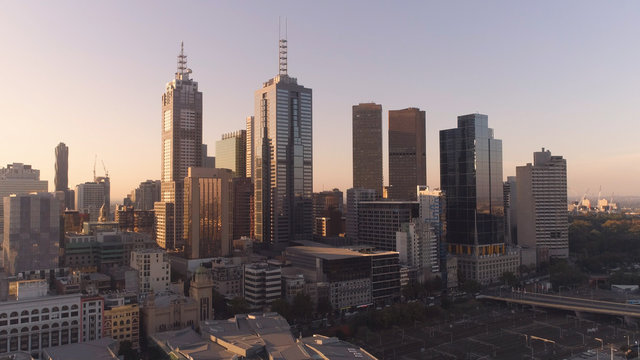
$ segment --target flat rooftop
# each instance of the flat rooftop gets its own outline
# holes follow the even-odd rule
[[[363,257],[377,255],[397,254],[397,252],[391,251],[375,251],[363,253],[346,248],[326,247],[304,246],[295,246],[293,247],[288,247],[286,251],[288,252],[302,254],[323,259],[330,260],[346,259],[356,257]]]

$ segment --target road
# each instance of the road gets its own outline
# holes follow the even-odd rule
[[[503,292],[501,293],[490,293],[478,295],[477,299],[484,299],[529,305],[533,306],[592,313],[623,316],[627,316],[640,318],[640,305],[634,305],[622,303],[587,299],[574,297],[568,297],[555,295],[535,293],[515,292]]]

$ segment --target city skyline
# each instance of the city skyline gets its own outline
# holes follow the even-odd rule
[[[568,162],[568,195],[581,196],[588,188],[593,196],[602,185],[604,196],[637,194],[632,179],[637,176],[640,154],[633,148],[638,112],[634,107],[638,76],[634,70],[640,54],[629,46],[639,33],[632,22],[635,4],[622,4],[615,8],[588,3],[577,6],[547,3],[534,7],[506,3],[453,5],[433,4],[428,5],[408,4],[402,10],[380,3],[362,10],[361,3],[339,4],[342,14],[334,14],[331,6],[297,5],[277,7],[219,4],[185,6],[198,19],[209,16],[209,21],[178,20],[163,30],[173,9],[165,2],[152,11],[158,18],[141,25],[134,20],[146,9],[140,3],[127,7],[122,3],[89,6],[67,3],[30,8],[21,3],[9,3],[0,27],[17,35],[2,40],[5,49],[15,55],[0,60],[0,64],[9,70],[7,82],[16,85],[0,90],[3,125],[18,133],[30,134],[32,142],[15,136],[0,144],[0,165],[18,162],[33,165],[54,190],[54,146],[63,141],[69,148],[69,188],[91,180],[95,154],[106,163],[111,177],[112,199],[118,202],[143,180],[159,179],[158,102],[165,80],[175,71],[175,55],[182,39],[203,93],[203,141],[211,150],[221,134],[245,128],[245,117],[253,115],[253,90],[277,71],[277,15],[288,16],[290,71],[314,91],[314,191],[351,187],[351,106],[372,100],[383,106],[384,182],[388,185],[387,150],[388,110],[415,106],[427,111],[427,185],[439,188],[438,131],[449,128],[457,116],[478,111],[489,116],[497,137],[504,141],[504,177],[515,174],[515,167],[528,161],[531,153],[544,146],[564,155]],[[385,13],[407,16],[408,20],[380,30],[374,23],[385,19]],[[229,40],[220,36],[225,28],[235,30],[237,38]],[[135,143],[137,156],[127,156],[124,147]],[[403,55],[417,45],[420,49],[411,60]],[[116,18],[124,24],[111,33],[110,23]],[[75,32],[76,26],[88,29],[83,33]],[[107,98],[119,105],[105,106]],[[369,16],[353,18],[360,11]],[[472,24],[457,28],[467,19]],[[34,26],[23,20],[31,16]],[[265,30],[256,35],[254,26]],[[257,6],[266,12],[249,10]]]

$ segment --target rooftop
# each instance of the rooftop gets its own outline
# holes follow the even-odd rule
[[[118,360],[117,352],[116,350],[118,345],[115,339],[109,338],[103,338],[101,339],[83,343],[78,343],[48,348],[44,349],[45,357],[49,356],[53,360],[83,360],[87,359],[87,355],[91,353],[91,359],[96,360]]]
[[[304,338],[300,341],[308,348],[308,352],[313,355],[317,354],[321,359],[376,359],[375,357],[364,350],[350,343],[345,342],[333,337],[329,338],[321,335],[312,335],[314,336]]]
[[[397,252],[389,251],[373,251],[364,253],[347,248],[324,247],[308,246],[296,246],[292,247],[288,247],[286,251],[289,252],[299,253],[324,259],[329,260],[346,259],[354,257],[389,254],[397,254]]]

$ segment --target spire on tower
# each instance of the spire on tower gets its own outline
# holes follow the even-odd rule
[[[181,79],[188,80],[189,75],[191,72],[191,68],[190,70],[187,66],[187,55],[184,54],[184,44],[185,43],[181,42],[181,48],[180,52],[178,56],[177,64],[177,68],[176,79]]]
[[[281,30],[281,26],[279,23],[279,33],[280,37],[279,44],[279,75],[287,75],[287,21],[285,17],[285,31],[284,38],[282,38]]]

